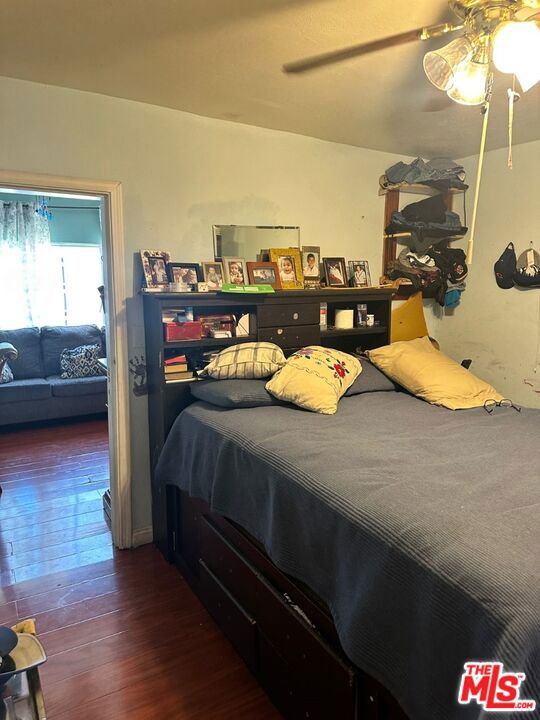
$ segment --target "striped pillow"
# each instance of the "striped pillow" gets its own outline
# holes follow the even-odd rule
[[[235,345],[227,348],[220,352],[218,356],[211,361],[202,374],[219,380],[230,379],[254,379],[270,377],[284,365],[286,360],[282,350],[277,345],[266,342],[251,342]]]

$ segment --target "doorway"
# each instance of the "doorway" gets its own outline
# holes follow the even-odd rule
[[[105,372],[107,376],[106,414],[100,427],[98,418],[92,419],[99,424],[86,427],[88,442],[103,445],[103,431],[108,425],[108,438],[105,442],[109,457],[110,492],[108,501],[114,545],[119,548],[132,547],[128,380],[127,341],[125,309],[123,228],[120,183],[86,180],[0,171],[0,187],[12,191],[13,196],[23,193],[38,198],[36,207],[31,210],[47,217],[70,212],[61,208],[66,205],[88,209],[92,206],[99,215],[99,224],[102,234],[103,286],[104,312],[103,346],[106,350]],[[96,271],[96,248],[91,249],[90,244],[83,251],[67,250],[68,244],[61,250],[50,250],[47,266],[51,265],[51,272],[60,273],[62,292],[55,292],[53,304],[66,326],[88,311],[68,298],[70,284],[77,282],[77,267],[79,271],[79,283],[93,282]],[[102,449],[94,448],[96,452],[103,454]]]

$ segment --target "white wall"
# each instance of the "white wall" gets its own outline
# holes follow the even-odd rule
[[[130,356],[144,353],[141,301],[137,294],[139,276],[137,250],[147,247],[169,250],[174,260],[197,261],[212,257],[212,223],[300,225],[303,244],[320,245],[323,253],[370,261],[373,281],[379,278],[382,252],[383,199],[377,196],[378,177],[397,156],[312,139],[301,136],[215,120],[125,100],[0,77],[0,166],[9,169],[122,181],[124,194]],[[131,398],[134,479],[134,529],[150,525],[150,494],[148,470],[146,398]]]
[[[540,407],[540,289],[500,289],[495,282],[493,265],[509,242],[513,242],[518,256],[534,240],[536,249],[540,251],[540,214],[538,200],[540,181],[540,141],[514,146],[513,171],[507,168],[506,149],[487,152],[485,157],[473,261],[467,280],[467,289],[462,295],[461,303],[451,315],[445,315],[440,323],[430,324],[430,328],[438,338],[444,351],[459,360],[468,357],[473,359],[471,370],[494,385],[502,394],[525,406]],[[471,187],[469,191],[469,223],[474,189],[474,183],[478,157],[463,160]]]

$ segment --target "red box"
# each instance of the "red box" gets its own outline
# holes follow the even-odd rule
[[[202,336],[202,326],[200,321],[191,321],[193,322],[176,323],[172,322],[164,323],[165,340],[168,342],[184,340],[199,340]]]

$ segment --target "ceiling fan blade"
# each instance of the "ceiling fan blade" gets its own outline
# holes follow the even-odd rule
[[[445,23],[427,27],[419,28],[384,38],[325,53],[297,61],[286,63],[283,67],[284,72],[290,74],[296,74],[332,64],[394,46],[440,36],[446,33],[461,29],[460,25],[456,26]]]

